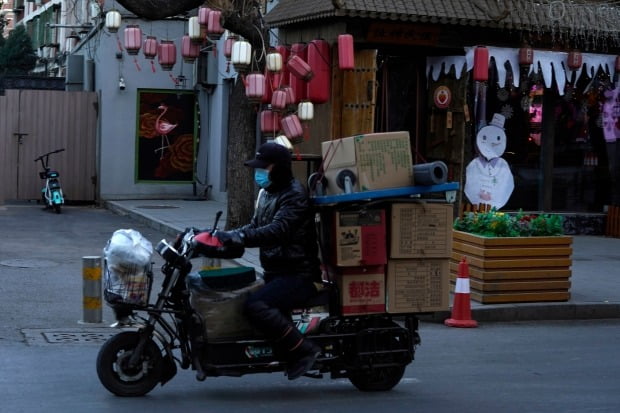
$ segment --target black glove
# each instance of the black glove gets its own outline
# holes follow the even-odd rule
[[[244,235],[240,230],[223,231],[217,230],[214,235],[224,246],[239,247],[244,247]]]

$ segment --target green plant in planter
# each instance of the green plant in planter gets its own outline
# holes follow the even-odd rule
[[[525,214],[522,210],[515,214],[510,214],[499,212],[494,208],[487,212],[469,212],[464,214],[462,218],[457,218],[454,223],[454,229],[465,232],[488,237],[519,237],[542,236],[554,236],[563,235],[563,217],[559,215],[541,214]]]

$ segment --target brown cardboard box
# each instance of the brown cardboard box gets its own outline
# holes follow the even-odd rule
[[[359,187],[357,181],[358,172],[356,166],[355,142],[353,137],[322,142],[321,148],[322,152],[323,164],[325,171],[324,175],[328,183],[326,193],[334,195],[344,193],[344,190],[338,186],[337,178],[339,173],[344,170],[350,170],[356,177],[355,182],[352,188],[354,192],[359,192]]]
[[[444,311],[449,309],[449,258],[439,259],[392,259],[388,261],[386,284],[387,293],[386,302],[387,313],[431,312],[436,311]]]
[[[437,258],[450,257],[452,246],[452,234],[453,208],[452,204],[426,203],[400,203],[391,205],[390,242],[390,258]]]
[[[383,265],[387,264],[386,226],[385,209],[366,209],[334,212],[333,243],[335,250],[335,266],[362,266]]]
[[[342,313],[347,315],[358,314],[385,313],[385,266],[373,266],[371,267],[355,267],[339,268],[336,277],[336,281],[339,287],[340,291],[342,307]]]

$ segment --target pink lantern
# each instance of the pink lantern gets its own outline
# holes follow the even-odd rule
[[[289,108],[293,108],[296,104],[298,101],[298,99],[296,99],[296,95],[295,91],[292,86],[283,86],[282,89],[285,92],[286,96],[286,106]]]
[[[174,66],[176,62],[176,46],[174,42],[170,40],[162,40],[159,45],[158,52],[158,61],[164,71],[171,71]]]
[[[273,134],[277,133],[280,129],[280,125],[281,117],[279,113],[269,109],[261,111],[260,116],[260,126],[262,134]]]
[[[124,30],[124,45],[126,50],[128,54],[133,55],[137,55],[141,48],[142,44],[142,31],[138,25],[128,25]]]
[[[221,24],[221,11],[215,10],[211,10],[208,15],[208,19],[207,32],[208,37],[213,40],[218,40],[222,35],[225,31]]]
[[[488,80],[488,73],[489,53],[487,48],[483,46],[478,46],[474,51],[474,58],[473,77],[474,81],[483,81],[483,82]]]
[[[145,39],[144,45],[143,52],[146,59],[154,59],[157,55],[158,44],[155,36],[147,36],[146,41]]]
[[[274,89],[277,89],[279,86],[281,75],[280,73],[271,72],[265,69],[265,93],[261,102],[261,103],[270,105]]]
[[[291,46],[290,55],[285,66],[287,71],[289,72],[288,79],[288,83],[293,89],[296,99],[295,103],[306,99],[307,80],[295,74],[295,69],[291,69],[290,61],[294,67],[296,63],[300,71],[311,70],[309,65],[306,63],[307,55],[306,43],[296,43]]]
[[[351,70],[355,68],[354,59],[354,40],[352,35],[348,34],[342,34],[338,36],[338,57],[339,69],[344,70]]]
[[[581,68],[583,60],[582,59],[582,55],[580,51],[575,50],[570,52],[569,51],[567,58],[567,65],[570,70],[576,70]]]
[[[292,55],[287,62],[287,67],[290,73],[299,79],[306,81],[309,81],[314,75],[311,68],[309,64],[304,61],[299,55]]]
[[[201,6],[200,8],[199,6],[198,17],[198,21],[200,25],[207,26],[208,24],[208,17],[211,10],[210,8],[205,6]]]
[[[530,47],[523,47],[519,49],[519,53],[518,57],[519,65],[526,66],[528,66],[532,64],[534,59],[534,52],[532,48]]]
[[[282,111],[286,108],[287,104],[287,96],[286,92],[282,89],[277,89],[279,90],[274,91],[272,95],[271,106],[272,106],[272,110],[277,111]]]
[[[245,77],[245,93],[249,100],[254,103],[259,103],[262,99],[265,93],[265,76],[261,73],[251,73]]]
[[[200,53],[200,44],[193,42],[189,35],[184,35],[182,38],[182,48],[181,52],[184,62],[188,63],[192,63],[199,57]]]
[[[238,40],[238,36],[234,35],[229,35],[226,39],[224,45],[224,49],[223,53],[227,61],[230,61],[232,53],[233,45],[236,40]]]
[[[297,115],[293,114],[284,117],[281,121],[281,125],[285,135],[293,144],[300,143],[303,139],[303,129],[300,121]]]

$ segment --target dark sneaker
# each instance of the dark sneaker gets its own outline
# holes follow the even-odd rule
[[[290,363],[287,369],[287,375],[289,380],[294,380],[300,377],[308,372],[312,368],[321,352],[320,348],[316,346],[313,346],[313,349],[309,352],[302,356],[297,360]]]

